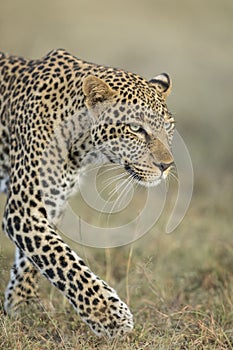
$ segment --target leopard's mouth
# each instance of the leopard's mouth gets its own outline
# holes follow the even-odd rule
[[[138,174],[133,168],[133,167],[128,164],[125,164],[124,167],[125,169],[136,182],[143,186],[147,187],[151,187],[156,186],[163,180],[163,176],[162,175],[151,178],[151,180],[145,180],[145,178]]]

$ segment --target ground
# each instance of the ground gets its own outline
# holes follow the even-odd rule
[[[75,247],[85,258],[93,269],[117,288],[118,292],[129,303],[135,319],[135,330],[126,338],[110,344],[104,339],[97,339],[75,314],[73,310],[54,289],[43,278],[41,282],[43,306],[41,310],[29,309],[18,320],[11,320],[2,314],[0,318],[0,340],[1,348],[10,349],[118,349],[229,349],[233,347],[233,312],[232,308],[233,282],[233,247],[230,228],[231,212],[231,196],[225,196],[225,189],[233,185],[231,176],[221,184],[224,197],[219,196],[218,192],[203,183],[196,186],[192,203],[187,215],[179,229],[170,235],[159,233],[164,224],[163,216],[156,228],[132,245],[115,249],[99,250]],[[7,282],[10,264],[13,258],[12,246],[6,241],[8,247],[1,252],[1,282],[0,297],[3,302],[3,287]],[[207,194],[210,190],[212,198],[211,204]]]

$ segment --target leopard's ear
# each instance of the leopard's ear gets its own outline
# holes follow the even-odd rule
[[[170,94],[172,87],[172,83],[171,79],[167,73],[162,73],[160,74],[149,81],[150,84],[155,87],[158,92],[161,93],[164,98],[165,98]]]
[[[105,82],[101,79],[95,76],[92,75],[86,76],[83,81],[83,87],[82,85],[83,92],[85,96],[85,104],[88,109],[90,109],[95,112],[95,114],[100,112],[103,107],[105,102],[111,99],[116,93],[116,92],[111,89],[106,82]]]

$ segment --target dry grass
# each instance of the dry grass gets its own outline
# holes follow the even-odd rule
[[[227,188],[223,188],[223,195],[217,198],[210,204],[203,192],[203,187],[196,190],[191,207],[184,222],[174,234],[166,235],[158,232],[163,225],[163,218],[154,230],[138,241],[134,245],[105,251],[73,246],[81,254],[85,254],[87,260],[92,269],[115,286],[119,293],[129,304],[134,314],[135,328],[133,332],[124,339],[115,341],[111,343],[104,339],[97,339],[82,322],[62,296],[43,279],[41,283],[41,302],[43,306],[37,309],[30,307],[25,309],[23,315],[17,320],[10,319],[2,314],[0,318],[0,349],[10,350],[15,349],[58,349],[148,349],[231,349],[233,345],[233,247],[229,222],[231,218],[231,203],[224,194],[229,185],[229,180],[225,180]],[[1,302],[9,273],[10,263],[13,257],[12,247],[7,244],[1,255]]]

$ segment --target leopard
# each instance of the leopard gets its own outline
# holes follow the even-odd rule
[[[63,49],[54,49],[41,59],[30,59],[4,53],[0,53],[0,191],[6,194],[6,201],[2,223],[3,231],[15,245],[15,258],[10,274],[10,279],[5,294],[4,311],[6,315],[15,315],[23,302],[28,303],[38,297],[38,279],[41,274],[65,296],[81,318],[97,336],[110,338],[120,337],[132,331],[134,325],[133,316],[128,306],[120,298],[115,289],[94,273],[70,246],[64,240],[56,227],[66,207],[66,203],[76,190],[77,184],[81,171],[89,166],[106,163],[120,166],[127,173],[128,179],[132,179],[141,186],[156,186],[167,177],[174,164],[172,152],[172,143],[175,122],[172,114],[168,109],[166,100],[172,88],[171,77],[166,73],[162,73],[149,80],[125,70],[92,63],[82,60]]]

